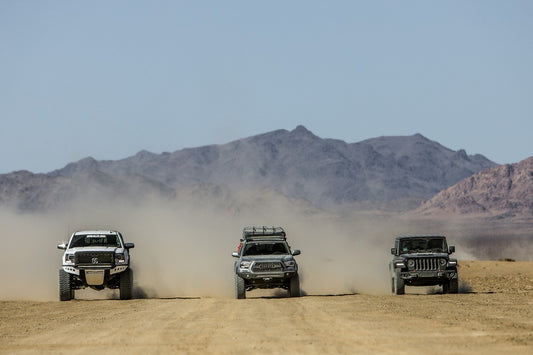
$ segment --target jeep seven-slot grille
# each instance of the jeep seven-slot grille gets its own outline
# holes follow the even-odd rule
[[[439,264],[439,259],[437,258],[416,258],[418,259],[414,259],[415,263],[415,265],[414,269],[416,270],[425,271],[434,270],[438,270]]]
[[[76,264],[82,266],[112,266],[114,263],[114,252],[77,252],[75,259]]]
[[[278,271],[282,271],[283,269],[281,262],[257,262],[252,266],[252,271],[257,272],[265,272]]]

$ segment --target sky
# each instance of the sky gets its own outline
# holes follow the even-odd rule
[[[453,150],[465,149],[468,154],[481,154],[500,164],[515,163],[533,155],[533,1],[317,1],[311,0],[279,1],[86,1],[2,0],[0,4],[0,174],[25,169],[36,173],[49,172],[89,156],[99,160],[116,160],[131,156],[142,150],[159,153],[212,144],[221,144],[278,129],[291,130],[302,124],[319,137],[340,139],[352,143],[375,137],[421,134]]]

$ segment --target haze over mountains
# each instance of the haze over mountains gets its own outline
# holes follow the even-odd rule
[[[47,174],[37,174],[21,171],[0,175],[0,204],[23,210],[39,210],[57,207],[88,194],[95,198],[124,196],[139,201],[154,196],[170,199],[183,195],[183,191],[198,193],[203,190],[218,194],[242,190],[266,190],[294,199],[303,199],[315,206],[322,207],[364,201],[390,201],[409,198],[426,200],[460,181],[497,164],[480,155],[467,155],[464,150],[454,151],[420,135],[375,138],[355,143],[347,143],[340,140],[319,138],[301,125],[292,130],[278,130],[234,141],[226,144],[184,149],[169,153],[156,154],[145,151],[121,160],[111,161],[98,161],[89,157]]]

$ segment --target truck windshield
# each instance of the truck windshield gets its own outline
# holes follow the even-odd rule
[[[85,247],[93,246],[116,247],[121,247],[120,239],[118,235],[102,235],[75,235],[72,239],[68,248]]]
[[[282,242],[262,242],[260,243],[247,243],[245,247],[243,252],[243,256],[260,255],[286,255],[290,253],[286,244]]]
[[[400,241],[400,252],[401,254],[421,252],[447,252],[447,246],[446,242],[444,238],[435,238],[429,237],[427,238],[411,238]]]

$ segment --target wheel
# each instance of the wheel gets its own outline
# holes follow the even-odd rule
[[[455,279],[451,279],[446,283],[443,284],[443,293],[446,294],[450,293],[451,294],[457,294],[459,290],[458,284],[458,280],[457,278]]]
[[[450,281],[447,281],[442,284],[442,293],[444,294],[448,294],[450,289]]]
[[[289,297],[300,297],[301,294],[300,289],[299,275],[296,275],[290,279],[289,288]]]
[[[237,275],[235,275],[235,293],[236,299],[244,299],[246,298],[246,294],[244,280],[243,278]]]
[[[133,280],[133,272],[131,268],[128,268],[128,269],[120,274],[119,286],[120,294],[120,299],[123,300],[128,300],[132,298]]]
[[[71,275],[62,269],[60,269],[59,272],[59,297],[60,301],[66,301],[70,300],[74,298],[74,290],[71,289]]]
[[[400,272],[398,269],[395,273],[394,282],[393,280],[394,293],[397,295],[401,295],[405,294],[405,285],[404,281],[400,276]]]
[[[449,288],[449,292],[453,294],[457,294],[459,291],[459,285],[458,278],[455,278],[450,280]]]

